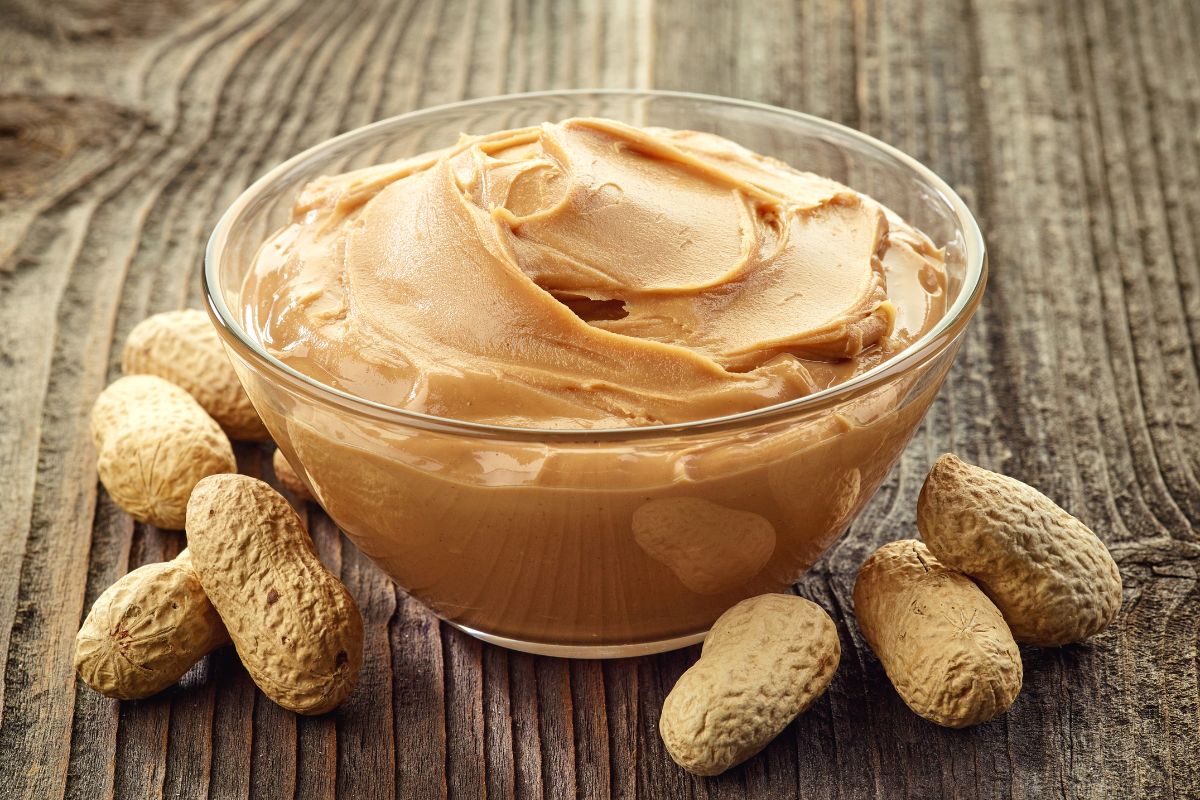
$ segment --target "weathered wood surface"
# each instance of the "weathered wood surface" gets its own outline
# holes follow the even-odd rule
[[[866,0],[737,4],[723,2],[401,2],[0,0],[0,614],[0,784],[8,797],[737,797],[1196,797],[1200,792],[1199,590],[1200,542],[1200,267],[1200,6],[1188,0],[1047,3],[938,0],[880,6]],[[669,762],[655,731],[660,700],[696,652],[603,663],[540,659],[484,646],[442,625],[391,586],[316,510],[309,517],[323,556],[337,567],[364,608],[369,634],[363,683],[347,707],[325,718],[297,719],[260,697],[230,651],[211,656],[176,689],[148,701],[117,704],[75,683],[70,642],[91,600],[127,568],[176,553],[181,536],[134,525],[98,491],[85,421],[90,402],[113,374],[117,343],[150,312],[198,302],[202,245],[220,210],[258,173],[305,146],[357,125],[428,104],[510,91],[577,86],[680,88],[763,100],[844,121],[905,149],[947,177],[978,212],[990,244],[993,280],[955,369],[918,436],[863,518],[799,587],[838,620],[846,656],[829,693],[758,758],[718,779],[692,779]],[[849,593],[858,563],[879,542],[912,533],[916,490],[932,458],[947,448],[1035,483],[1094,524],[1114,547],[1127,584],[1119,623],[1085,647],[1025,651],[1026,688],[1009,715],[972,731],[941,731],[906,711],[849,618]],[[259,451],[238,454],[248,472],[266,465]]]

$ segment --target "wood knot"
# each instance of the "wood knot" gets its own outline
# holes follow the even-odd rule
[[[63,169],[63,164],[80,155],[110,149],[125,131],[135,123],[136,115],[127,109],[93,98],[72,96],[50,97],[19,95],[0,95],[0,201],[29,197],[46,191]]]

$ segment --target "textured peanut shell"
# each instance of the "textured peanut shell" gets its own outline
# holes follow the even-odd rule
[[[633,513],[632,528],[635,540],[644,552],[670,569],[684,586],[694,593],[707,595],[720,593],[743,584],[759,572],[771,557],[776,544],[776,532],[768,520],[756,513],[731,509],[701,498],[672,497],[650,500]]]
[[[172,685],[206,654],[230,641],[224,625],[202,589],[188,552],[184,551],[171,562],[147,564],[125,575],[98,597],[77,635],[74,666],[83,681],[101,694],[120,699],[135,699],[150,696]]]
[[[942,726],[958,728],[985,722],[1009,709],[1022,686],[1023,670],[1019,649],[998,609],[970,579],[939,562],[919,540],[901,540],[884,545],[862,565],[853,591],[854,611],[860,630],[879,659],[898,694],[915,713]]]
[[[205,312],[192,309],[155,314],[140,323],[129,333],[122,354],[122,368],[125,375],[148,374],[158,376],[183,388],[220,424],[230,438],[237,440],[266,440],[270,437],[244,390],[222,345],[219,335]]]
[[[264,482],[241,475],[218,475],[204,480],[195,488],[188,506],[187,537],[201,583],[226,625],[243,664],[259,688],[275,703],[301,714],[319,714],[333,709],[347,697],[356,682],[362,659],[363,630],[360,612],[345,586],[320,563],[302,523],[285,499]]]
[[[286,490],[302,502],[308,501],[313,499],[312,495],[307,486],[296,472],[280,449],[276,449],[272,459],[273,469],[276,477]]]
[[[660,734],[670,755],[680,766],[697,775],[716,775],[755,755],[826,690],[839,663],[841,651],[836,627],[826,612],[814,603],[792,595],[767,594],[742,601],[720,616],[705,639],[700,660],[683,674],[665,700],[659,724]]]
[[[1115,617],[1122,601],[1122,582],[1118,567],[1102,541],[1090,529],[1037,490],[1017,480],[967,463],[948,453],[937,461],[925,481],[918,503],[918,528],[929,549],[944,563],[973,577],[998,607],[1018,641],[1048,647],[1080,641],[1104,629]]]
[[[164,528],[181,529],[184,525],[187,501],[193,487],[205,476],[236,471],[237,467],[231,445],[223,430],[185,390],[157,376],[138,375],[119,378],[100,394],[92,409],[91,432],[96,449],[99,478],[115,502],[136,519]]]

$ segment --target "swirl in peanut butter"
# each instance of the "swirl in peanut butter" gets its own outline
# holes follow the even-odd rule
[[[835,181],[800,171],[707,133],[639,128],[601,118],[573,120],[461,139],[453,148],[317,180],[304,189],[289,224],[263,244],[242,294],[248,328],[274,356],[321,382],[380,403],[450,418],[532,428],[605,428],[698,420],[764,407],[840,383],[876,365],[915,341],[945,313],[943,255],[926,237],[871,199]]]

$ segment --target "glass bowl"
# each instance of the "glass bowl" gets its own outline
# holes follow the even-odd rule
[[[699,641],[717,616],[744,597],[788,589],[846,529],[880,484],[927,411],[949,367],[985,284],[985,251],[978,225],[960,198],[930,170],[889,146],[832,122],[767,105],[702,95],[648,91],[571,91],[514,95],[447,105],[380,121],[319,144],[270,171],[242,194],[222,216],[208,244],[204,277],[210,311],[245,389],[277,443],[333,521],[398,584],[445,620],[486,641],[529,652],[576,657],[618,657],[668,650]],[[241,314],[243,279],[263,241],[286,222],[299,189],[314,178],[417,154],[453,143],[461,132],[484,133],[574,116],[603,116],[631,123],[714,132],[797,167],[838,180],[890,207],[946,249],[948,314],[914,346],[856,379],[799,400],[719,419],[619,430],[531,430],[457,421],[386,406],[337,391],[282,364],[247,334]]]

